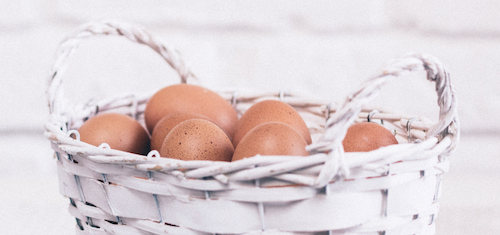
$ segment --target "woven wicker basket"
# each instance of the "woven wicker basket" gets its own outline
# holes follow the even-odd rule
[[[77,128],[88,118],[103,112],[115,112],[127,114],[144,123],[143,111],[151,94],[144,97],[133,95],[115,97],[91,103],[72,104],[63,96],[62,77],[66,62],[80,42],[96,35],[117,35],[148,46],[162,56],[180,76],[181,82],[185,83],[194,76],[174,50],[163,45],[149,34],[140,28],[117,22],[99,22],[84,25],[61,43],[50,75],[47,93],[51,115],[45,126],[45,137],[49,139],[57,160],[60,193],[70,199],[69,212],[77,219],[76,234],[377,234],[434,234],[442,176],[449,168],[448,156],[454,151],[459,139],[459,128],[454,91],[450,83],[449,75],[439,61],[429,55],[413,54],[393,61],[379,74],[366,81],[363,86],[338,105],[328,101],[313,99],[305,95],[277,91],[273,94],[240,90],[218,93],[230,102],[240,115],[253,104],[264,99],[279,99],[293,106],[305,120],[313,136],[313,143],[307,147],[311,155],[307,157],[283,156],[256,156],[235,162],[185,161],[158,157],[156,150],[145,156],[110,149],[105,145],[95,147],[78,140]],[[428,80],[435,82],[440,110],[438,123],[433,124],[423,117],[414,118],[386,108],[368,106],[368,102],[378,94],[380,87],[390,80],[410,71],[426,71]],[[394,132],[400,144],[361,153],[344,153],[341,143],[351,123],[374,120]]]

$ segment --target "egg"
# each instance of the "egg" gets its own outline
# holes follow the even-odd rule
[[[218,94],[208,89],[199,86],[187,84],[178,84],[165,87],[154,94],[149,100],[146,106],[144,115],[147,128],[150,133],[154,130],[154,126],[165,116],[170,114],[179,112],[190,113],[197,113],[207,117],[220,127],[232,138],[234,134],[238,117],[237,112],[230,103]]]
[[[160,120],[155,126],[152,132],[151,137],[151,150],[160,150],[162,144],[164,140],[167,135],[175,126],[183,121],[190,119],[196,118],[210,120],[206,116],[196,113],[172,113],[167,115]]]
[[[183,160],[200,160],[223,161],[230,161],[234,152],[234,149],[230,139],[224,131],[217,125],[209,121],[202,119],[189,119],[178,124],[169,132],[164,141],[159,152],[161,157],[171,158]]]
[[[362,122],[351,125],[348,129],[347,133],[342,143],[343,143],[344,151],[347,152],[366,152],[374,150],[384,146],[393,145],[398,143],[393,133],[384,127],[382,125],[370,122]]]
[[[82,125],[78,130],[80,136],[80,140],[95,146],[98,146],[103,143],[106,143],[113,149],[134,153],[145,155],[150,151],[150,138],[148,133],[146,130],[138,121],[131,117],[123,114],[115,113],[102,113],[104,114],[99,114],[89,119],[85,122]]]
[[[258,154],[263,155],[282,155],[305,156],[309,155],[306,149],[307,143],[301,135],[293,128],[289,125],[281,122],[267,122],[257,126],[251,130],[242,138],[233,155],[232,161],[236,161],[245,158],[254,156]]]
[[[284,102],[276,100],[265,100],[254,104],[241,116],[236,125],[236,131],[233,140],[233,144],[236,148],[239,143],[246,134],[255,127],[263,123],[276,121],[284,123],[289,125],[293,128],[303,137],[307,144],[311,144],[312,141],[310,132],[305,122],[298,112],[290,105]]]

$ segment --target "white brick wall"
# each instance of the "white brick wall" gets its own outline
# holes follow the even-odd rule
[[[416,1],[404,1],[390,0],[387,5],[389,6],[388,10],[391,19],[395,25],[411,26],[433,34],[464,36],[473,36],[484,37],[488,35],[497,35],[500,28],[500,17],[498,14],[500,7],[497,1],[491,0],[482,0],[478,1],[466,0],[457,1],[451,0],[442,0],[434,1],[430,0]]]
[[[494,116],[494,108],[498,108],[498,83],[494,76],[496,70],[495,59],[499,54],[499,45],[491,38],[495,31],[495,24],[486,24],[488,18],[497,18],[494,14],[467,14],[467,8],[480,9],[500,4],[488,3],[472,4],[467,2],[463,4],[422,2],[404,4],[394,1],[368,1],[342,2],[316,1],[311,3],[279,1],[243,2],[231,2],[219,1],[208,3],[193,1],[159,1],[147,4],[130,2],[125,8],[122,1],[91,1],[85,2],[73,1],[36,3],[23,0],[18,6],[11,3],[4,10],[1,27],[5,33],[0,37],[3,54],[1,71],[7,79],[1,95],[9,102],[2,102],[2,110],[13,110],[22,107],[23,115],[2,115],[2,128],[24,129],[40,127],[45,120],[44,111],[43,80],[58,42],[71,29],[84,22],[106,18],[118,18],[143,25],[159,37],[178,48],[205,84],[215,88],[223,86],[248,86],[260,89],[274,89],[278,87],[290,90],[318,91],[320,95],[339,101],[362,81],[388,60],[411,51],[419,51],[433,54],[442,60],[452,73],[454,83],[459,93],[463,130],[484,129],[482,119]],[[81,87],[94,94],[71,95],[77,97],[89,97],[114,89],[118,92],[126,90],[129,83],[107,82],[109,77],[115,77],[133,84],[140,84],[145,80],[157,85],[157,77],[164,76],[164,68],[157,71],[147,69],[152,62],[160,68],[163,62],[146,51],[139,51],[131,45],[109,47],[122,41],[109,43],[97,41],[75,56],[73,69],[67,74]],[[460,26],[453,20],[458,16],[441,9],[450,4],[459,13],[476,19]],[[434,105],[434,100],[424,96],[421,106]],[[410,89],[403,82],[390,90]],[[484,82],[471,82],[466,78],[479,77]],[[95,79],[89,82],[89,78],[105,79],[105,85]],[[424,81],[420,89],[431,89]],[[11,12],[26,12],[21,17]],[[427,112],[428,117],[435,114],[433,110]],[[475,91],[482,91],[482,98]],[[416,98],[408,96],[408,102]],[[491,122],[496,129],[500,126]],[[489,105],[482,104],[485,99]],[[105,49],[110,53],[101,53]],[[416,112],[422,109],[408,111]]]
[[[205,85],[215,89],[226,86],[276,90],[281,89],[312,92],[339,102],[387,61],[410,52],[424,52],[436,56],[448,67],[459,96],[460,114],[463,132],[500,131],[500,123],[495,120],[499,109],[500,82],[497,78],[500,53],[500,17],[497,13],[500,8],[500,4],[492,0],[474,1],[427,0],[404,2],[392,0],[348,1],[286,1],[282,0],[264,1],[104,1],[2,1],[0,11],[0,71],[3,83],[0,89],[1,104],[0,130],[41,130],[47,114],[44,92],[45,79],[58,43],[71,30],[83,23],[94,20],[113,18],[141,25],[168,44],[178,48]],[[121,92],[140,86],[147,91],[178,80],[162,78],[173,76],[164,62],[147,49],[119,40],[110,39],[88,41],[74,57],[67,75],[67,90],[75,100],[102,95],[108,92]],[[398,101],[386,104],[410,113],[422,113],[435,119],[437,111],[432,85],[422,79],[417,82],[406,80],[386,87],[388,96],[379,102],[389,102],[391,97],[398,96]],[[415,109],[407,107],[409,102],[416,103]],[[78,86],[78,94],[71,91]]]

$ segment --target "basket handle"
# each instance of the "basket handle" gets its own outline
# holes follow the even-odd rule
[[[366,81],[360,89],[348,96],[344,102],[336,112],[327,120],[325,133],[320,140],[308,147],[309,153],[328,153],[325,164],[318,177],[316,182],[316,186],[321,187],[325,186],[331,179],[340,172],[345,174],[347,170],[343,164],[344,158],[344,150],[342,145],[342,141],[345,137],[347,130],[354,122],[362,108],[362,106],[370,101],[378,95],[381,87],[389,81],[405,73],[413,71],[427,71],[427,79],[436,83],[436,90],[438,97],[438,103],[440,110],[438,123],[428,130],[427,137],[433,137],[438,136],[439,140],[450,135],[452,136],[452,143],[447,149],[445,154],[451,153],[456,146],[459,136],[459,125],[457,113],[457,105],[455,91],[451,84],[449,74],[437,59],[429,55],[416,54],[412,54],[393,61],[379,74]]]
[[[67,65],[68,59],[76,49],[81,42],[92,37],[102,35],[115,35],[122,36],[134,42],[148,46],[159,54],[172,68],[178,72],[182,83],[186,83],[189,78],[196,79],[196,77],[189,69],[179,55],[177,51],[164,45],[143,29],[138,27],[119,22],[111,21],[105,21],[101,22],[94,22],[82,25],[75,32],[64,39],[60,44],[56,53],[56,59],[49,74],[48,81],[49,85],[46,92],[49,105],[50,114],[60,115],[64,110],[64,103],[67,102],[63,94],[62,77]]]

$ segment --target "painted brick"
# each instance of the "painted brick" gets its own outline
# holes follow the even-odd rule
[[[483,0],[479,1],[469,0],[456,1],[450,0],[437,0],[407,1],[387,0],[387,14],[393,24],[397,26],[407,26],[431,33],[456,36],[466,36],[485,37],[498,36],[500,28],[500,17],[498,13],[500,10],[500,2],[492,0]]]
[[[0,115],[1,129],[40,129],[40,124],[46,122],[48,113],[47,103],[45,97],[46,77],[53,59],[54,49],[57,45],[61,37],[60,32],[54,32],[52,27],[36,27],[34,28],[24,29],[18,32],[6,32],[0,38],[0,50],[3,54],[0,58],[0,74],[2,74],[2,86],[0,86],[0,91],[2,115]]]
[[[39,19],[43,14],[41,10],[42,2],[29,0],[10,1],[6,0],[0,0],[0,19],[0,30],[19,30],[26,27],[30,27],[37,23],[37,19]]]
[[[334,34],[356,31],[372,31],[390,26],[388,20],[384,1],[376,0],[363,1],[361,0],[349,1],[345,0],[341,1],[332,1],[323,0],[319,1],[311,1],[307,2],[301,1],[295,1],[293,5],[289,10],[289,16],[292,24],[296,29],[308,32],[312,32],[321,34],[326,33],[336,33]]]
[[[66,1],[58,2],[58,14],[65,17],[80,21],[87,21],[105,18],[115,18],[168,27],[181,27],[194,28],[198,30],[203,29],[230,31],[261,31],[272,32],[281,31],[291,28],[307,31],[337,31],[378,28],[388,25],[386,9],[383,1],[377,0],[363,1],[359,0],[353,1],[330,1],[322,0],[305,2],[296,0],[292,1],[277,0],[269,1],[260,0],[256,1],[224,1],[220,0],[212,1],[158,1],[148,2],[126,1],[100,1],[95,0],[86,2],[74,1]]]
[[[387,22],[402,19],[420,24],[421,11],[411,13],[413,8],[426,6],[426,1],[406,3],[371,1],[364,3],[355,1],[350,4],[342,1],[335,4],[324,1],[315,1],[308,5],[298,2],[284,3],[280,1],[260,2],[255,6],[246,2],[240,2],[247,10],[234,3],[226,5],[220,0],[212,4],[177,1],[147,3],[129,3],[136,11],[118,9],[113,1],[105,3],[92,0],[89,4],[71,5],[65,2],[58,2],[54,11],[60,15],[39,17],[39,23],[17,31],[9,31],[0,36],[0,48],[4,56],[0,58],[0,73],[7,78],[0,88],[2,101],[0,107],[9,114],[0,116],[1,129],[22,129],[41,128],[46,119],[47,111],[44,90],[46,77],[58,42],[82,21],[106,16],[122,16],[144,27],[167,44],[177,48],[205,87],[216,89],[227,87],[278,91],[283,90],[311,93],[330,100],[339,102],[390,59],[412,52],[430,53],[440,59],[449,70],[459,98],[459,112],[463,131],[499,131],[500,125],[495,119],[499,96],[500,83],[495,75],[500,72],[496,63],[500,58],[500,45],[494,37],[477,35],[473,37],[465,35],[449,36],[444,29],[436,28],[438,33],[407,27],[386,28]],[[170,83],[178,83],[178,78],[165,62],[150,50],[120,39],[112,38],[104,40],[92,40],[83,44],[71,59],[65,79],[68,98],[77,101],[119,93],[138,91],[149,92]],[[389,84],[379,102],[411,114],[418,113],[437,121],[437,110],[432,85],[423,79],[416,80],[423,80]],[[165,16],[154,12],[173,12]],[[401,9],[395,19],[394,9]],[[348,17],[361,14],[366,18]],[[75,21],[62,21],[73,16]],[[11,18],[22,23],[22,18]],[[466,7],[471,4],[466,1],[462,6]],[[482,1],[479,5],[484,6],[487,2]],[[365,30],[378,28],[386,30]]]
[[[442,195],[440,199],[440,208],[438,216],[436,220],[436,234],[496,234],[500,228],[500,224],[496,223],[493,218],[500,216],[500,203],[496,195],[500,194],[500,187],[496,181],[500,176],[498,169],[500,162],[497,154],[500,149],[497,143],[500,139],[500,135],[490,135],[486,136],[476,135],[470,136],[464,135],[455,153],[450,159],[450,171],[443,176],[443,188]],[[482,160],[477,160],[479,156]]]
[[[282,13],[277,7],[282,6],[283,1],[273,1],[268,3],[262,0],[256,1],[239,1],[231,2],[218,0],[209,2],[203,1],[180,1],[176,0],[166,1],[150,1],[146,2],[136,1],[118,1],[118,0],[102,2],[102,1],[93,0],[84,2],[76,1],[68,1],[58,2],[58,14],[65,17],[84,22],[106,18],[114,18],[154,25],[163,27],[184,28],[194,28],[198,30],[264,30],[270,27],[276,27],[282,25],[286,19],[282,17]]]
[[[496,78],[499,71],[496,62],[500,53],[500,45],[492,40],[464,39],[452,39],[440,37],[432,37],[403,32],[348,34],[333,36],[323,36],[285,33],[276,35],[235,33],[195,33],[178,30],[154,30],[153,33],[178,49],[204,85],[214,89],[229,87],[276,91],[283,90],[311,93],[330,100],[339,102],[388,61],[412,51],[428,53],[440,59],[449,70],[458,93],[462,130],[466,131],[500,129],[500,125],[494,119],[498,104],[500,84]],[[90,98],[130,92],[147,92],[156,90],[165,85],[178,82],[178,77],[161,58],[145,47],[139,46],[122,39],[112,38],[91,40],[83,44],[71,60],[64,78],[66,94],[73,101],[85,101]],[[2,73],[9,78],[1,88],[3,100],[1,107],[10,115],[2,115],[3,128],[24,128],[41,127],[46,120],[47,110],[44,91],[46,77],[58,42],[66,32],[66,28],[42,27],[29,33],[3,36],[2,50],[6,56],[2,58]],[[409,87],[406,81],[390,84],[378,102],[411,114],[421,114],[437,121],[437,109],[432,84],[421,77]],[[15,113],[19,108],[24,114]],[[38,38],[34,43],[29,38]],[[484,123],[491,123],[485,128]]]

